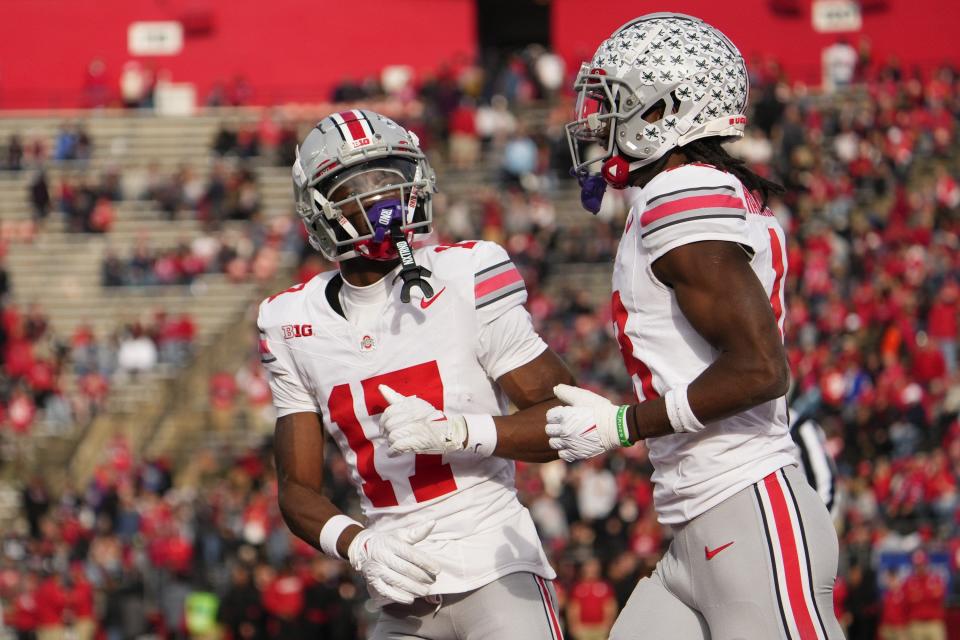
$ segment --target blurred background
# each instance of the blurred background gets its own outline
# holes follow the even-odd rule
[[[270,437],[274,420],[269,389],[256,357],[255,310],[260,299],[331,267],[310,250],[293,212],[289,169],[297,141],[328,112],[361,106],[381,111],[417,132],[439,176],[437,241],[485,238],[505,244],[526,278],[531,313],[541,334],[570,364],[581,383],[612,397],[629,397],[629,385],[609,320],[610,266],[626,213],[618,192],[609,192],[597,218],[581,210],[562,127],[571,116],[571,77],[608,33],[637,14],[666,9],[696,14],[730,35],[749,63],[751,88],[748,134],[730,149],[789,190],[770,204],[788,232],[787,345],[794,383],[790,401],[820,421],[839,471],[836,521],[842,548],[835,605],[851,639],[918,638],[926,631],[960,637],[960,420],[957,338],[960,307],[959,4],[950,0],[740,0],[736,3],[557,0],[374,0],[364,3],[286,0],[2,0],[0,15],[0,638],[358,638],[373,620],[362,585],[343,563],[326,559],[290,535],[278,516]],[[640,445],[623,454],[579,464],[518,465],[518,485],[554,563],[568,637],[576,639],[605,628],[669,543],[670,533],[655,522],[646,450]],[[328,486],[335,503],[356,516],[358,503],[336,447],[327,447]]]

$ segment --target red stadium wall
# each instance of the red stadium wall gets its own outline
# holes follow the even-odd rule
[[[378,74],[385,63],[408,64],[420,73],[435,69],[444,62],[476,55],[475,0],[368,0],[359,4],[348,0],[21,0],[1,0],[0,5],[0,108],[81,107],[87,66],[97,56],[107,64],[106,85],[116,94],[120,70],[131,57],[127,51],[127,27],[136,20],[179,20],[188,27],[183,50],[176,56],[136,58],[158,71],[169,71],[171,81],[194,83],[201,102],[216,83],[243,76],[253,90],[250,102],[317,101],[329,97],[331,87],[346,75],[357,79]],[[819,82],[821,50],[838,36],[813,32],[810,17],[811,0],[731,0],[727,3],[701,0],[672,0],[668,8],[698,15],[728,32],[747,57],[762,54],[778,58],[792,76],[812,83]],[[928,68],[949,59],[960,64],[960,50],[951,27],[960,23],[960,2],[953,0],[868,0],[863,19],[863,34],[871,39],[876,60],[895,55],[908,64]],[[633,15],[667,8],[665,4],[636,0],[552,0],[552,39],[555,47],[572,65],[591,55],[600,40]]]
[[[579,66],[580,62],[591,57],[598,44],[615,29],[633,17],[651,12],[668,10],[696,15],[724,31],[748,59],[757,55],[772,56],[779,61],[791,77],[811,83],[820,83],[821,50],[838,40],[838,34],[823,34],[814,32],[811,21],[811,0],[731,0],[724,2],[697,0],[671,0],[667,2],[651,2],[644,0],[553,0],[552,29],[554,47],[571,64]],[[843,34],[855,46],[862,33],[871,41],[875,60],[883,61],[893,54],[909,66],[917,65],[925,69],[950,61],[960,64],[960,47],[957,43],[955,26],[960,24],[960,3],[956,0],[871,0],[863,4],[862,32]],[[781,10],[774,14],[772,6]]]
[[[215,83],[243,75],[253,89],[252,101],[263,104],[278,101],[316,101],[328,98],[332,86],[346,75],[356,79],[378,74],[385,63],[412,65],[418,72],[435,69],[441,61],[476,55],[474,0],[367,0],[355,3],[349,0],[51,0],[1,0],[0,5],[0,108],[80,106],[88,63],[97,56],[106,63],[109,87],[116,92],[120,70],[131,57],[127,52],[127,28],[131,22],[145,20],[177,20],[185,23],[188,32],[180,55],[136,58],[158,70],[169,70],[172,81],[194,83],[201,101]]]

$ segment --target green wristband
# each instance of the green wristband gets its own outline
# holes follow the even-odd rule
[[[618,409],[616,417],[616,423],[618,436],[622,447],[630,447],[633,443],[630,441],[629,432],[626,425],[626,414],[629,408],[629,405],[621,405]]]

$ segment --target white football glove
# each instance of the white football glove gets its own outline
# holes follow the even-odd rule
[[[415,396],[404,396],[385,385],[380,385],[379,389],[390,405],[381,416],[380,423],[381,432],[388,442],[390,454],[397,455],[403,453],[421,453],[440,454],[464,449],[468,433],[465,419],[459,415],[446,415],[426,401]]]
[[[626,405],[618,407],[599,395],[581,388],[562,384],[554,387],[555,397],[567,405],[551,408],[547,413],[546,433],[549,437],[549,446],[559,452],[559,457],[568,462],[589,458],[622,446],[618,430],[618,415],[622,423],[622,428],[626,434]]]
[[[361,573],[373,597],[409,605],[416,598],[426,596],[440,569],[429,556],[414,546],[425,539],[436,525],[432,521],[417,526],[381,533],[365,529],[358,533],[348,548],[348,560],[355,570]]]

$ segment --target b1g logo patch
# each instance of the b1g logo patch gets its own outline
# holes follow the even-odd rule
[[[284,340],[285,339],[304,337],[308,337],[313,335],[312,324],[301,324],[299,325],[295,324],[293,325],[283,325],[281,328]]]

